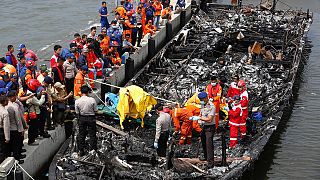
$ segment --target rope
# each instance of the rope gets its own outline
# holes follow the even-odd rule
[[[17,162],[19,161],[15,161],[15,162],[12,166],[9,171],[5,176],[0,176],[3,178],[7,177],[12,171],[12,169],[14,173],[13,176],[14,174],[14,179],[16,179],[16,175],[17,165],[30,179],[35,180],[22,166]]]
[[[24,168],[21,167],[23,166],[21,166],[16,162],[15,164],[19,166],[19,168],[22,168],[21,169],[30,179],[35,180]]]

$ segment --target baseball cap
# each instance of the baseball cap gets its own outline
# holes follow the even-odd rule
[[[44,78],[44,82],[48,84],[52,84],[53,83],[53,79],[51,77],[47,76]]]
[[[19,52],[21,49],[26,47],[25,44],[20,44],[18,47]]]
[[[87,65],[83,65],[81,68],[81,70],[88,71],[88,66]]]

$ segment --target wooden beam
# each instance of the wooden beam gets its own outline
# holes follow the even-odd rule
[[[97,120],[96,123],[97,125],[101,126],[101,127],[109,130],[119,135],[123,136],[127,136],[128,134],[120,130],[113,127],[102,122]]]

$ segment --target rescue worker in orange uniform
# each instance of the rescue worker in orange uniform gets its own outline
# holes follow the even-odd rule
[[[83,65],[75,77],[74,84],[74,97],[77,99],[81,97],[81,88],[85,83],[85,82],[84,78],[88,72],[88,67],[85,65]]]
[[[200,108],[197,107],[193,105],[189,105],[184,108],[188,109],[193,115],[194,116],[199,116],[200,114]],[[196,132],[201,133],[202,129],[199,124],[198,121],[193,121],[192,123],[192,127]]]
[[[156,0],[153,5],[153,6],[155,10],[155,15],[154,13],[155,17],[155,23],[154,23],[156,27],[157,31],[159,28],[161,13],[161,12],[163,8],[161,3],[160,0]]]
[[[175,128],[175,134],[179,132],[181,133],[181,136],[179,142],[180,145],[189,144],[191,144],[192,136],[193,121],[189,119],[194,115],[193,112],[194,112],[192,108],[184,108],[174,107],[170,112],[171,117],[172,117]],[[202,132],[201,131],[200,125],[196,130],[199,132]],[[199,129],[200,127],[200,131],[199,130]],[[181,124],[182,122],[182,126]]]
[[[236,147],[238,140],[238,134],[240,123],[242,112],[240,101],[240,96],[237,95],[233,97],[233,102],[231,106],[233,108],[228,111],[229,118],[230,136],[230,141],[229,148],[231,149]],[[225,110],[228,110],[227,106],[226,108],[225,106]]]
[[[246,140],[246,122],[248,115],[248,107],[249,101],[248,92],[246,90],[246,85],[245,81],[241,80],[237,84],[240,89],[240,96],[241,100],[240,100],[242,112],[240,123],[240,132],[241,138],[242,140]]]
[[[217,78],[216,76],[212,76],[211,78],[211,82],[206,88],[206,92],[208,93],[208,97],[210,101],[214,104],[216,112],[215,115],[215,125],[217,129],[219,122],[219,115],[220,105],[220,101],[222,90],[221,86],[220,85],[217,80]]]
[[[104,35],[104,39],[100,42],[100,46],[102,50],[102,54],[105,55],[107,55],[109,51],[110,41],[110,37],[106,35]]]
[[[126,14],[126,11],[124,7],[124,1],[121,1],[120,3],[121,5],[116,8],[116,12],[120,14],[119,15],[123,18],[125,18]]]
[[[109,51],[111,54],[112,59],[111,57],[112,62],[116,67],[121,66],[121,63],[122,61],[118,52],[117,49],[119,45],[116,41],[113,41],[111,46],[110,47]]]
[[[145,34],[150,33],[151,37],[156,31],[156,27],[152,25],[152,20],[149,20],[147,25],[145,27],[144,31],[144,35],[147,35]]]
[[[134,10],[130,11],[129,11],[126,13],[127,17],[126,15],[125,20],[123,26],[123,39],[124,39],[126,34],[130,34],[130,42],[132,42],[132,39],[131,41],[132,37],[131,38],[132,34],[132,29],[135,27],[133,26],[135,25],[131,24],[130,19],[132,15],[134,12]]]

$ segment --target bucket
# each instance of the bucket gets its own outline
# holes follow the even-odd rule
[[[261,122],[262,120],[262,116],[263,118],[261,111],[256,112],[252,113],[252,119],[256,121]]]

